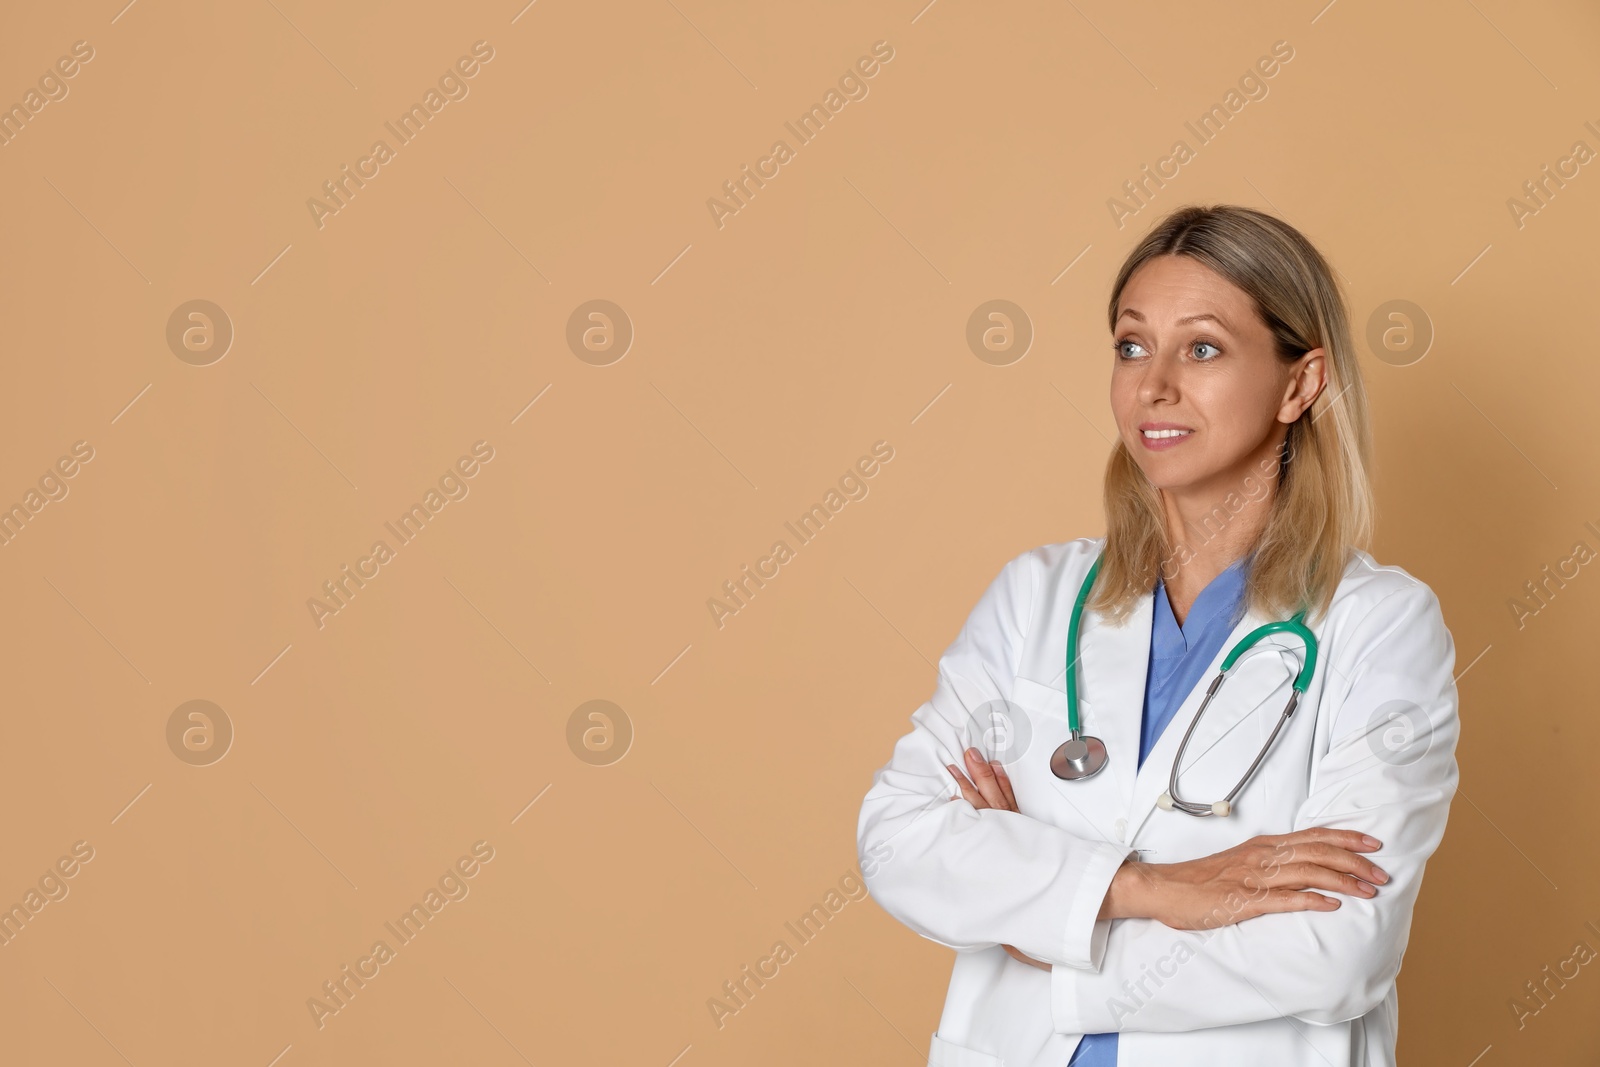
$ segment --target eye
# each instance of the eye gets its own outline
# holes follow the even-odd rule
[[[1197,341],[1194,346],[1195,352],[1195,356],[1198,360],[1203,362],[1210,361],[1216,357],[1221,352],[1220,348],[1208,342],[1202,341]],[[1211,355],[1201,355],[1200,349],[1211,349]]]
[[[1125,339],[1113,341],[1113,349],[1119,359],[1123,360],[1137,358],[1137,355],[1142,352],[1142,347],[1135,341]],[[1131,346],[1139,351],[1130,356],[1124,349],[1124,346]]]

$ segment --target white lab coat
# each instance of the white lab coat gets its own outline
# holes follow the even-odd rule
[[[858,844],[869,892],[892,917],[957,953],[929,1064],[934,1067],[1066,1067],[1083,1033],[1120,1032],[1118,1067],[1300,1067],[1393,1067],[1398,1021],[1396,982],[1426,861],[1441,841],[1458,776],[1454,753],[1458,731],[1453,642],[1433,591],[1403,570],[1354,551],[1326,617],[1313,626],[1321,654],[1310,688],[1225,819],[1158,809],[1177,748],[1224,656],[1244,634],[1270,620],[1247,611],[1136,773],[1154,598],[1147,593],[1120,628],[1086,608],[1080,636],[1079,696],[1082,730],[1107,744],[1109,765],[1092,778],[1067,783],[1052,776],[1048,757],[1069,734],[1064,682],[1066,637],[1072,604],[1105,539],[1081,539],[1027,551],[1004,566],[940,660],[936,688],[874,778],[859,815]],[[1372,899],[1332,891],[1338,910],[1271,913],[1207,931],[1180,931],[1148,918],[1097,920],[1113,875],[1128,855],[1159,864],[1217,853],[1253,837],[1318,826],[1361,830],[1384,843],[1368,857],[1391,876]],[[1208,802],[1224,797],[1249,765],[1281,715],[1300,661],[1300,641],[1280,633],[1264,640],[1237,663],[1189,742],[1178,791],[1185,800]],[[969,744],[992,756],[996,737],[975,726],[971,713],[1010,706],[1015,711],[1008,768],[1021,813],[971,807],[946,769]],[[1002,943],[1053,966],[1048,972],[1013,959]]]

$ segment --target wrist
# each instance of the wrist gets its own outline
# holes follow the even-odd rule
[[[1154,914],[1151,905],[1156,889],[1153,865],[1129,857],[1117,871],[1108,890],[1097,919],[1111,919],[1149,917]]]

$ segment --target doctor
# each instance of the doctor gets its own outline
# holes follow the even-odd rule
[[[1398,1023],[1397,979],[1426,862],[1440,843],[1458,776],[1454,646],[1433,592],[1412,575],[1366,554],[1373,516],[1367,400],[1340,293],[1325,259],[1296,229],[1262,212],[1228,206],[1182,208],[1162,220],[1125,261],[1110,293],[1111,405],[1118,432],[1103,483],[1107,535],[1042,546],[1007,562],[940,660],[936,686],[866,793],[857,829],[860,854],[887,843],[893,855],[865,878],[877,903],[914,932],[956,950],[947,997],[930,1049],[931,1067],[1191,1067],[1233,1065],[1393,1067]],[[1226,680],[1207,702],[1207,692],[1226,661]]]

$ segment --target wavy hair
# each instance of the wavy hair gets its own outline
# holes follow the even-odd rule
[[[1260,471],[1262,492],[1269,482],[1276,486],[1269,517],[1248,552],[1247,606],[1268,617],[1285,618],[1304,607],[1310,624],[1325,615],[1354,547],[1367,549],[1373,531],[1375,506],[1369,475],[1372,447],[1367,395],[1351,337],[1344,297],[1326,260],[1296,228],[1266,213],[1236,205],[1183,206],[1160,220],[1124,261],[1111,290],[1107,316],[1115,331],[1120,294],[1136,269],[1155,256],[1184,255],[1207,267],[1249,295],[1260,318],[1273,334],[1278,355],[1286,364],[1319,347],[1325,350],[1326,383],[1312,405],[1288,429],[1283,456]],[[1168,541],[1159,495],[1119,437],[1107,464],[1104,483],[1107,544],[1089,607],[1120,622],[1138,598],[1152,592],[1158,576],[1172,577],[1177,548]],[[1225,525],[1242,505],[1231,505],[1232,491],[1219,500],[1201,526]],[[1241,481],[1239,498],[1253,494],[1252,474]]]

